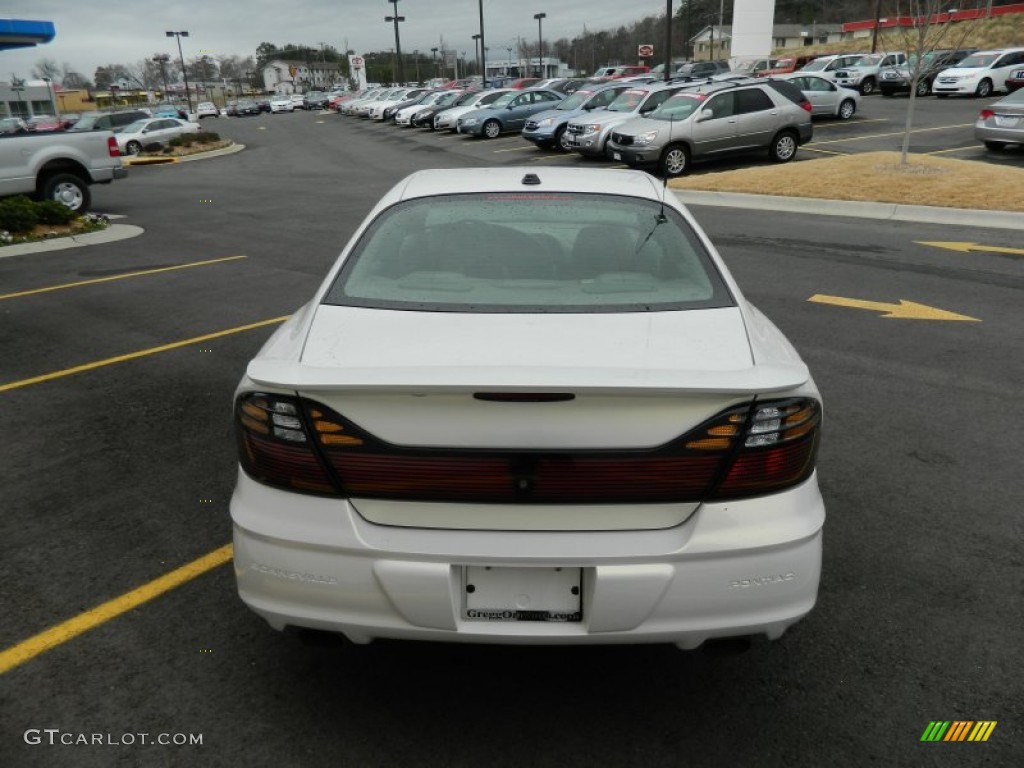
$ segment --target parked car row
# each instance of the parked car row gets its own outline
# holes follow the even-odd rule
[[[914,90],[916,96],[936,95],[939,99],[951,95],[986,97],[997,91],[1011,91],[1024,85],[1024,46],[993,50],[979,50],[971,48],[932,50],[921,56],[899,52],[794,56],[779,59],[775,67],[754,74],[773,76],[789,73],[813,74],[830,80],[838,86],[856,90],[864,96],[878,91],[885,97]]]
[[[778,163],[793,159],[799,146],[811,139],[813,113],[849,118],[858,110],[859,94],[815,76],[802,76],[796,80],[731,75],[728,79],[688,78],[646,82],[631,78],[591,81],[567,95],[551,88],[506,89],[454,92],[404,88],[371,90],[340,102],[336,107],[341,114],[487,139],[513,132],[541,148],[609,158],[639,168],[649,168],[670,176],[687,172],[691,162],[731,153],[761,151]]]

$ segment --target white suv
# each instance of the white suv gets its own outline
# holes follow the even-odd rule
[[[1008,48],[999,50],[978,51],[965,58],[954,66],[939,73],[935,79],[933,86],[933,93],[940,98],[950,95],[972,95],[983,98],[987,97],[997,90],[1006,91],[1005,81],[1010,74],[1024,66],[1024,48]]]

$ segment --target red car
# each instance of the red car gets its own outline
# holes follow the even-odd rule
[[[1012,92],[1020,88],[1024,87],[1024,68],[1014,71],[1006,78],[1005,85],[1008,92]]]
[[[25,121],[27,130],[31,132],[53,132],[65,130],[68,126],[67,122],[57,117],[44,115],[33,117]]]
[[[540,81],[540,78],[520,78],[510,82],[506,85],[504,87],[509,89],[520,90],[529,88]]]

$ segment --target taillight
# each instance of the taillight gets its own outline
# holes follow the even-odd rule
[[[114,157],[120,157],[121,155],[116,139],[112,136],[108,138],[107,143],[109,156]]]
[[[800,103],[801,108],[808,113],[812,113],[812,105],[809,100],[805,100]]]
[[[338,492],[328,476],[310,439],[309,432],[297,398],[263,393],[250,393],[237,400],[235,413],[240,462],[247,473],[257,479],[272,485],[302,491],[331,494]]]
[[[984,120],[994,117],[995,114],[993,110],[989,109],[982,109],[979,115],[979,119]]]
[[[251,393],[238,399],[235,412],[241,463],[246,472],[261,482],[293,490],[350,497],[431,502],[496,503],[667,503],[730,499],[778,492],[806,480],[813,471],[821,413],[817,400],[801,398],[749,403],[729,409],[691,431],[656,448],[619,450],[600,449],[516,450],[414,447],[394,445],[381,440],[319,403],[284,395]]]
[[[729,499],[776,492],[803,482],[814,470],[821,416],[820,403],[807,397],[787,400],[755,403],[750,409],[744,426],[734,438],[733,455],[721,480],[708,498]],[[737,413],[733,412],[726,423],[713,424],[707,431],[712,434],[715,429],[733,429]]]

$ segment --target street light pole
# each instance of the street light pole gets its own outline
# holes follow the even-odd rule
[[[672,77],[672,53],[671,49],[672,37],[672,0],[667,0],[666,13],[666,29],[665,48],[664,71],[664,79],[667,83]]]
[[[405,17],[397,15],[397,4],[400,0],[387,0],[394,5],[394,15],[385,17],[385,22],[393,22],[394,26],[395,43],[397,66],[397,78],[400,84],[404,84],[405,80],[400,44],[399,23],[405,21]]]
[[[546,17],[546,13],[538,13],[533,16],[538,22],[538,76],[543,78],[543,49],[542,26],[542,19]]]
[[[190,93],[188,80],[182,50],[181,41],[181,37],[189,37],[189,31],[166,31],[166,37],[176,37],[179,50],[179,56],[181,63],[183,76],[186,92],[186,96],[188,108],[188,113],[192,112]]]
[[[152,60],[159,65],[161,73],[163,85],[163,98],[167,99],[167,77],[166,66],[169,61],[170,56],[166,54],[155,54]]]
[[[433,75],[435,78],[438,77],[437,59],[437,54],[439,49],[436,47],[431,48],[432,55],[433,71]]]
[[[475,53],[475,62],[479,73],[480,71],[480,53],[479,48],[480,34],[475,34],[471,36],[474,41]]]
[[[480,48],[482,60],[481,74],[482,78],[482,87],[487,88],[486,67],[486,52],[484,30],[483,0],[479,0],[478,4],[479,12],[479,26]]]

